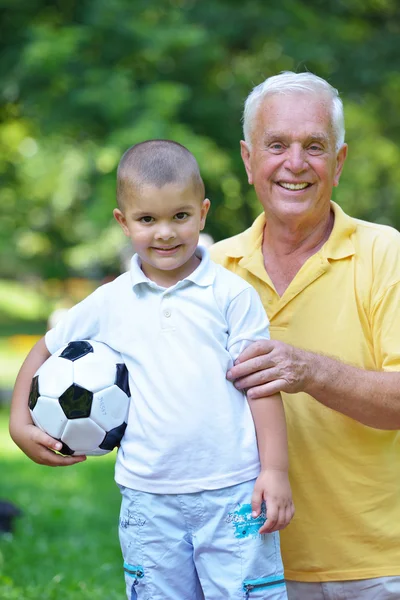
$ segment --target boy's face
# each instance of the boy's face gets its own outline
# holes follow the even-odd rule
[[[198,260],[194,253],[198,244],[199,232],[204,228],[206,217],[210,204],[208,199],[202,200],[196,195],[191,184],[169,183],[160,188],[150,185],[142,186],[139,191],[132,187],[132,191],[126,194],[124,201],[124,210],[114,209],[114,216],[126,235],[131,239],[134,249],[138,254],[142,263],[142,270],[148,278],[163,286],[172,285],[190,274],[198,266]]]

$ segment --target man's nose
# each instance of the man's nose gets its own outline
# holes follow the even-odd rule
[[[297,145],[290,146],[287,150],[286,166],[291,172],[295,173],[299,173],[307,169],[306,155],[304,150],[301,146],[296,144]]]

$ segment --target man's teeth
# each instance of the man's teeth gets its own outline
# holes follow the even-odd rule
[[[294,190],[298,190],[305,189],[310,184],[306,183],[296,183],[298,184],[290,183],[280,182],[280,186],[284,187],[285,189]]]

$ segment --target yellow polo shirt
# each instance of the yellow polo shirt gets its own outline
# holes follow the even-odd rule
[[[321,404],[304,392],[291,395],[283,393],[289,436],[290,475],[296,511],[295,519],[281,534],[282,554],[287,579],[302,581],[345,580],[400,575],[400,433],[396,431],[381,431],[363,425]],[[400,234],[392,228],[365,222],[347,216],[337,204],[331,203],[335,218],[334,227],[328,240],[318,252],[307,260],[282,296],[278,295],[264,267],[261,248],[265,219],[264,214],[259,216],[250,229],[239,235],[215,244],[211,250],[212,258],[253,285],[259,293],[271,323],[271,337],[314,352],[326,354],[365,369],[380,371],[400,371]]]

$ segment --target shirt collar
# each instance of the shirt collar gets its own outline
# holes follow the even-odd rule
[[[351,237],[356,228],[356,224],[355,220],[344,212],[339,205],[331,200],[331,207],[335,216],[334,225],[331,234],[321,250],[322,255],[327,259],[331,258],[336,260],[353,255],[355,252]],[[266,221],[264,212],[256,218],[251,227],[241,234],[234,238],[235,243],[227,250],[227,256],[234,258],[250,258],[259,253],[262,246],[263,234]]]
[[[333,229],[328,239],[322,247],[320,251],[322,256],[328,259],[339,260],[351,256],[355,254],[355,249],[352,240],[352,235],[356,228],[356,220],[345,213],[339,205],[332,201],[331,202],[331,206],[335,217]]]
[[[181,286],[185,282],[191,282],[202,287],[206,287],[212,284],[215,278],[216,268],[215,264],[211,261],[208,250],[202,246],[198,246],[195,253],[201,260],[199,266],[183,280],[171,287]],[[160,289],[158,285],[147,277],[141,269],[141,261],[138,254],[134,254],[131,260],[130,271],[132,286],[134,290],[139,291],[141,284]]]

